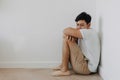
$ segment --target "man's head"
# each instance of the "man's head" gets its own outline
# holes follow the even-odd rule
[[[77,16],[75,20],[77,27],[77,29],[89,29],[90,28],[91,20],[91,16],[85,12],[83,12]]]

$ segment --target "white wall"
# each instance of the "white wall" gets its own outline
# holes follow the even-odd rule
[[[102,44],[101,49],[101,51],[102,49],[101,54],[102,52],[101,57],[100,74],[103,78],[105,80],[120,80],[120,61],[119,63],[120,59],[120,35],[119,37],[120,31],[120,8],[119,10],[120,5],[120,1],[118,0],[97,0],[96,4],[97,8],[96,11],[97,9],[97,17],[96,15],[97,19],[96,20],[98,28],[101,38],[101,46]]]
[[[60,63],[61,58],[62,42],[62,33],[63,29],[69,26],[75,26],[74,18],[75,20],[75,18],[80,12],[85,11],[89,13],[93,18],[93,22],[92,26],[95,26],[95,0],[0,0],[0,67],[30,67],[34,68],[39,67],[51,67],[59,63]]]

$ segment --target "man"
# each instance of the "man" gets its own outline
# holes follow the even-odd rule
[[[68,63],[70,62],[72,66],[74,72],[78,73],[79,74],[88,74],[96,72],[98,67],[100,55],[100,47],[99,38],[97,32],[91,28],[90,29],[91,21],[91,16],[85,12],[83,12],[77,16],[75,20],[76,22],[76,26],[78,27],[74,28],[69,27],[65,29],[64,28],[63,34],[64,32],[63,41],[63,45],[62,58],[62,62],[58,67],[54,68],[55,71],[51,74],[54,76],[64,76],[69,75],[71,74],[69,70]]]

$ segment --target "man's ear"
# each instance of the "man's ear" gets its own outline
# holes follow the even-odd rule
[[[88,28],[89,29],[91,25],[91,23],[88,23],[87,29]]]

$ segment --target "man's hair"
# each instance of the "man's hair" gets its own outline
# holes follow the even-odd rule
[[[78,22],[80,20],[85,20],[85,21],[87,24],[91,22],[91,16],[85,12],[80,13],[77,17],[76,16],[75,22]]]

